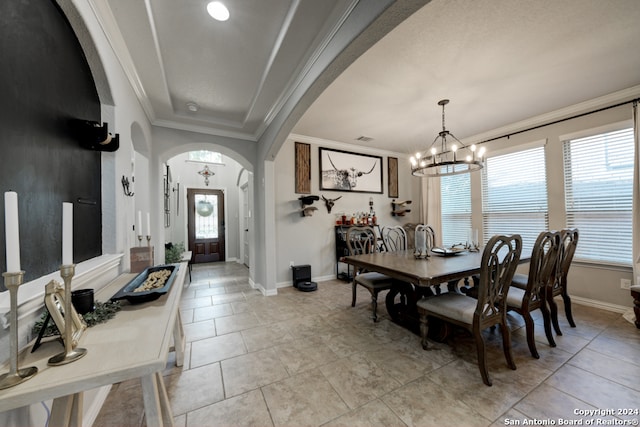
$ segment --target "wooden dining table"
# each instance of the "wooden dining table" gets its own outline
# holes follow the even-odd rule
[[[392,320],[412,330],[417,332],[419,323],[416,304],[419,299],[426,296],[436,295],[444,291],[440,285],[446,284],[448,292],[458,292],[473,294],[473,280],[468,279],[480,273],[482,255],[482,251],[473,252],[465,251],[453,254],[441,255],[434,253],[425,258],[416,259],[413,249],[395,252],[381,252],[347,256],[342,260],[356,268],[382,273],[394,279],[393,286],[386,296],[385,303],[388,312]],[[521,257],[519,263],[529,262],[530,257]],[[460,280],[464,280],[463,286],[458,286]]]

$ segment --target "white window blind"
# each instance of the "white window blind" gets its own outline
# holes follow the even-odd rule
[[[470,185],[470,174],[462,174],[456,175],[444,176],[440,178],[441,192],[441,212],[442,244],[446,247],[461,243],[466,243],[471,229],[471,218],[472,220]]]
[[[521,234],[523,241],[523,253],[530,253],[539,233],[548,229],[548,212],[546,170],[544,152],[544,146],[534,148],[518,152],[487,158],[482,181],[484,244],[492,236],[498,234]]]
[[[629,128],[588,137],[565,141],[563,145],[566,221],[568,227],[579,229],[579,240],[574,259],[599,263],[628,265],[632,264],[632,203],[634,147],[633,128]]]

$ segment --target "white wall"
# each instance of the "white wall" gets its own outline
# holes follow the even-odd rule
[[[403,154],[371,150],[364,150],[360,147],[296,135],[292,135],[288,138],[275,159],[275,179],[276,267],[277,283],[279,287],[292,285],[290,261],[297,265],[310,264],[313,280],[323,280],[335,278],[336,270],[335,240],[334,235],[336,214],[344,212],[349,214],[360,211],[369,212],[369,197],[373,198],[375,211],[380,225],[400,225],[410,222],[418,222],[418,197],[419,179],[411,176],[408,161]],[[383,194],[377,194],[319,190],[319,147],[339,149],[366,154],[379,155],[383,157]],[[335,204],[329,215],[322,198],[313,204],[317,209],[312,216],[301,217],[299,197],[304,195],[295,193],[295,162],[294,158],[295,142],[303,142],[311,145],[311,194],[333,199],[342,196]],[[391,215],[391,204],[392,198],[388,197],[387,156],[398,157],[399,200],[413,200],[412,212],[404,217],[395,217]]]

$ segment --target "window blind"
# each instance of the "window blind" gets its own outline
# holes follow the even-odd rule
[[[574,259],[607,264],[632,265],[632,206],[634,143],[633,136],[633,128],[629,128],[563,142],[566,222],[568,227],[579,229],[579,240]]]
[[[488,158],[482,175],[483,216],[483,243],[487,242],[490,237],[497,234],[521,234],[523,241],[523,253],[530,253],[539,233],[548,229],[548,212],[546,170],[544,151],[544,146]]]
[[[442,244],[446,247],[461,243],[466,243],[469,237],[472,221],[470,185],[470,174],[462,174],[458,175],[442,176],[440,179],[441,193],[441,212]]]

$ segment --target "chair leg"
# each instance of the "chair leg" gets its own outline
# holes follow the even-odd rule
[[[422,313],[420,313],[419,317],[420,325],[420,329],[421,343],[422,347],[424,350],[428,350],[427,340],[428,328],[428,324],[427,315]]]
[[[562,296],[565,309],[565,313],[569,324],[570,324],[570,326],[575,328],[576,326],[572,316],[571,300],[566,289],[566,287],[563,287],[561,295]]]
[[[475,330],[473,333],[477,349],[478,366],[484,383],[488,386],[492,386],[492,383],[489,377],[486,362],[486,353],[484,339],[483,339],[481,331]]]
[[[547,297],[547,301],[549,305],[550,311],[551,321],[554,329],[557,335],[562,335],[559,325],[558,320],[558,308],[556,303],[553,297],[553,292],[550,290]]]
[[[500,327],[502,333],[503,349],[507,363],[507,365],[513,370],[517,370],[516,366],[512,351],[511,344],[511,336],[510,331],[506,322],[505,318]]]
[[[521,314],[525,322],[527,341],[529,349],[533,358],[539,359],[539,355],[536,348],[534,334],[534,323],[532,318],[529,312]]]
[[[377,317],[377,304],[378,306],[377,299],[377,292],[372,292],[372,312],[373,310],[372,317],[374,322],[377,322],[378,318]]]
[[[547,306],[546,300],[541,302],[540,309],[542,313],[543,317],[543,321],[545,332],[546,337],[548,342],[551,347],[557,347],[553,336],[551,322],[551,317],[549,312],[549,308]]]
[[[357,285],[355,281],[353,282],[352,283],[352,301],[351,306],[354,307],[355,307],[356,301]]]

